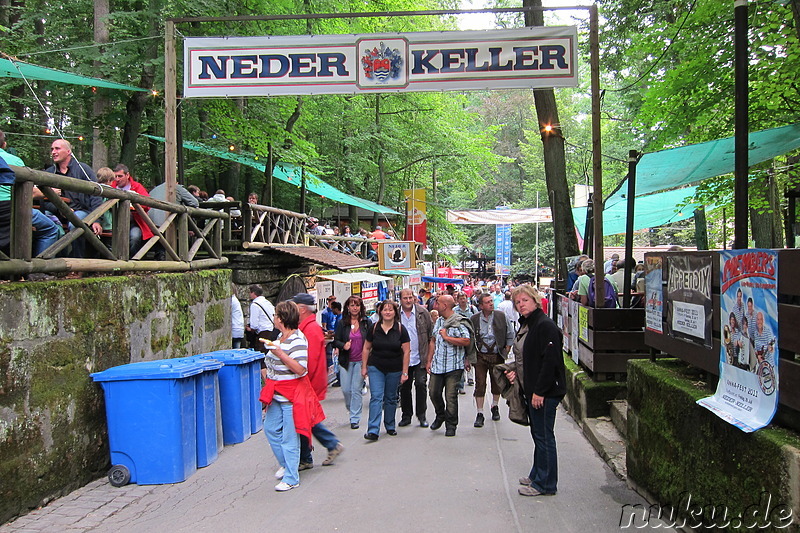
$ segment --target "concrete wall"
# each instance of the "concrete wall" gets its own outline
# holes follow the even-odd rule
[[[0,523],[27,511],[105,474],[109,460],[101,386],[91,382],[90,373],[125,363],[198,354],[230,346],[230,269],[189,273],[97,278],[33,283],[11,283],[0,285],[0,452]]]
[[[628,362],[628,431],[627,466],[629,481],[659,504],[650,509],[651,513],[668,513],[676,507],[695,529],[712,528],[728,531],[774,531],[797,532],[800,528],[800,435],[782,428],[770,427],[748,434],[727,423],[696,403],[698,399],[711,395],[714,391],[691,375],[685,363],[672,359],[655,362],[632,360]]]

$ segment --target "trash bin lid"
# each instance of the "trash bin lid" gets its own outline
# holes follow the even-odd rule
[[[231,349],[229,350],[220,350],[199,355],[195,357],[202,357],[211,359],[215,359],[222,362],[226,365],[237,365],[249,363],[256,360],[263,359],[264,353],[248,349]]]
[[[169,360],[164,360],[168,362],[174,361],[185,362],[192,364],[197,364],[201,365],[203,371],[208,371],[217,370],[223,367],[224,363],[216,359],[206,357],[204,355],[198,355],[182,358],[171,359]]]
[[[203,363],[174,360],[159,360],[120,365],[100,372],[89,374],[95,382],[158,379],[179,379],[202,373],[204,369]]]

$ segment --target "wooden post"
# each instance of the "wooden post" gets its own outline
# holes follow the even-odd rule
[[[176,72],[175,23],[168,19],[165,23],[165,92],[164,96],[165,104],[165,164],[164,168],[165,182],[165,200],[173,204],[176,198],[177,144],[177,125],[176,121],[177,97]],[[171,226],[167,229],[166,236],[167,242],[175,248],[176,242],[176,230]]]
[[[734,36],[735,74],[735,187],[734,249],[742,249],[747,248],[749,239],[748,234],[749,203],[748,192],[748,144],[749,140],[748,107],[748,68],[749,64],[748,51],[748,0],[734,0],[735,32]]]
[[[601,151],[600,92],[598,10],[597,4],[591,4],[590,9],[590,50],[591,84],[592,134],[593,186],[594,240],[594,256],[596,268],[595,277],[595,307],[602,307],[605,292],[604,287],[604,273],[603,266],[604,262],[603,241],[603,216],[604,202],[602,194],[602,156]]]
[[[20,259],[26,261],[30,261],[32,257],[32,199],[33,183],[28,181],[19,181],[13,185],[11,226],[10,231],[10,257],[13,259]]]
[[[630,260],[633,256],[633,233],[634,229],[636,182],[636,168],[640,154],[635,150],[629,151],[628,168],[627,214],[625,244],[624,272],[623,295],[623,307],[627,308],[630,307],[631,294],[631,269]]]

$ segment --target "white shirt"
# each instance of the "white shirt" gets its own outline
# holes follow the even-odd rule
[[[418,333],[416,327],[416,308],[414,307],[408,317],[406,311],[401,309],[401,322],[403,326],[405,326],[408,332],[410,340],[410,357],[409,366],[419,365],[420,361]]]
[[[231,301],[231,322],[232,338],[237,339],[244,338],[244,319],[241,304],[238,298],[233,294]]]
[[[251,328],[257,332],[273,330],[274,306],[262,295],[254,299],[250,307],[250,313],[249,324]]]
[[[512,300],[505,300],[499,304],[497,310],[502,311],[506,316],[508,321],[512,327],[515,333],[519,326],[518,321],[519,317],[519,313],[515,309]]]

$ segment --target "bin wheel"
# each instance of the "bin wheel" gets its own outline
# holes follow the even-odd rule
[[[127,485],[130,481],[131,477],[129,469],[123,465],[113,465],[108,474],[108,478],[111,485],[115,487],[121,487]]]

